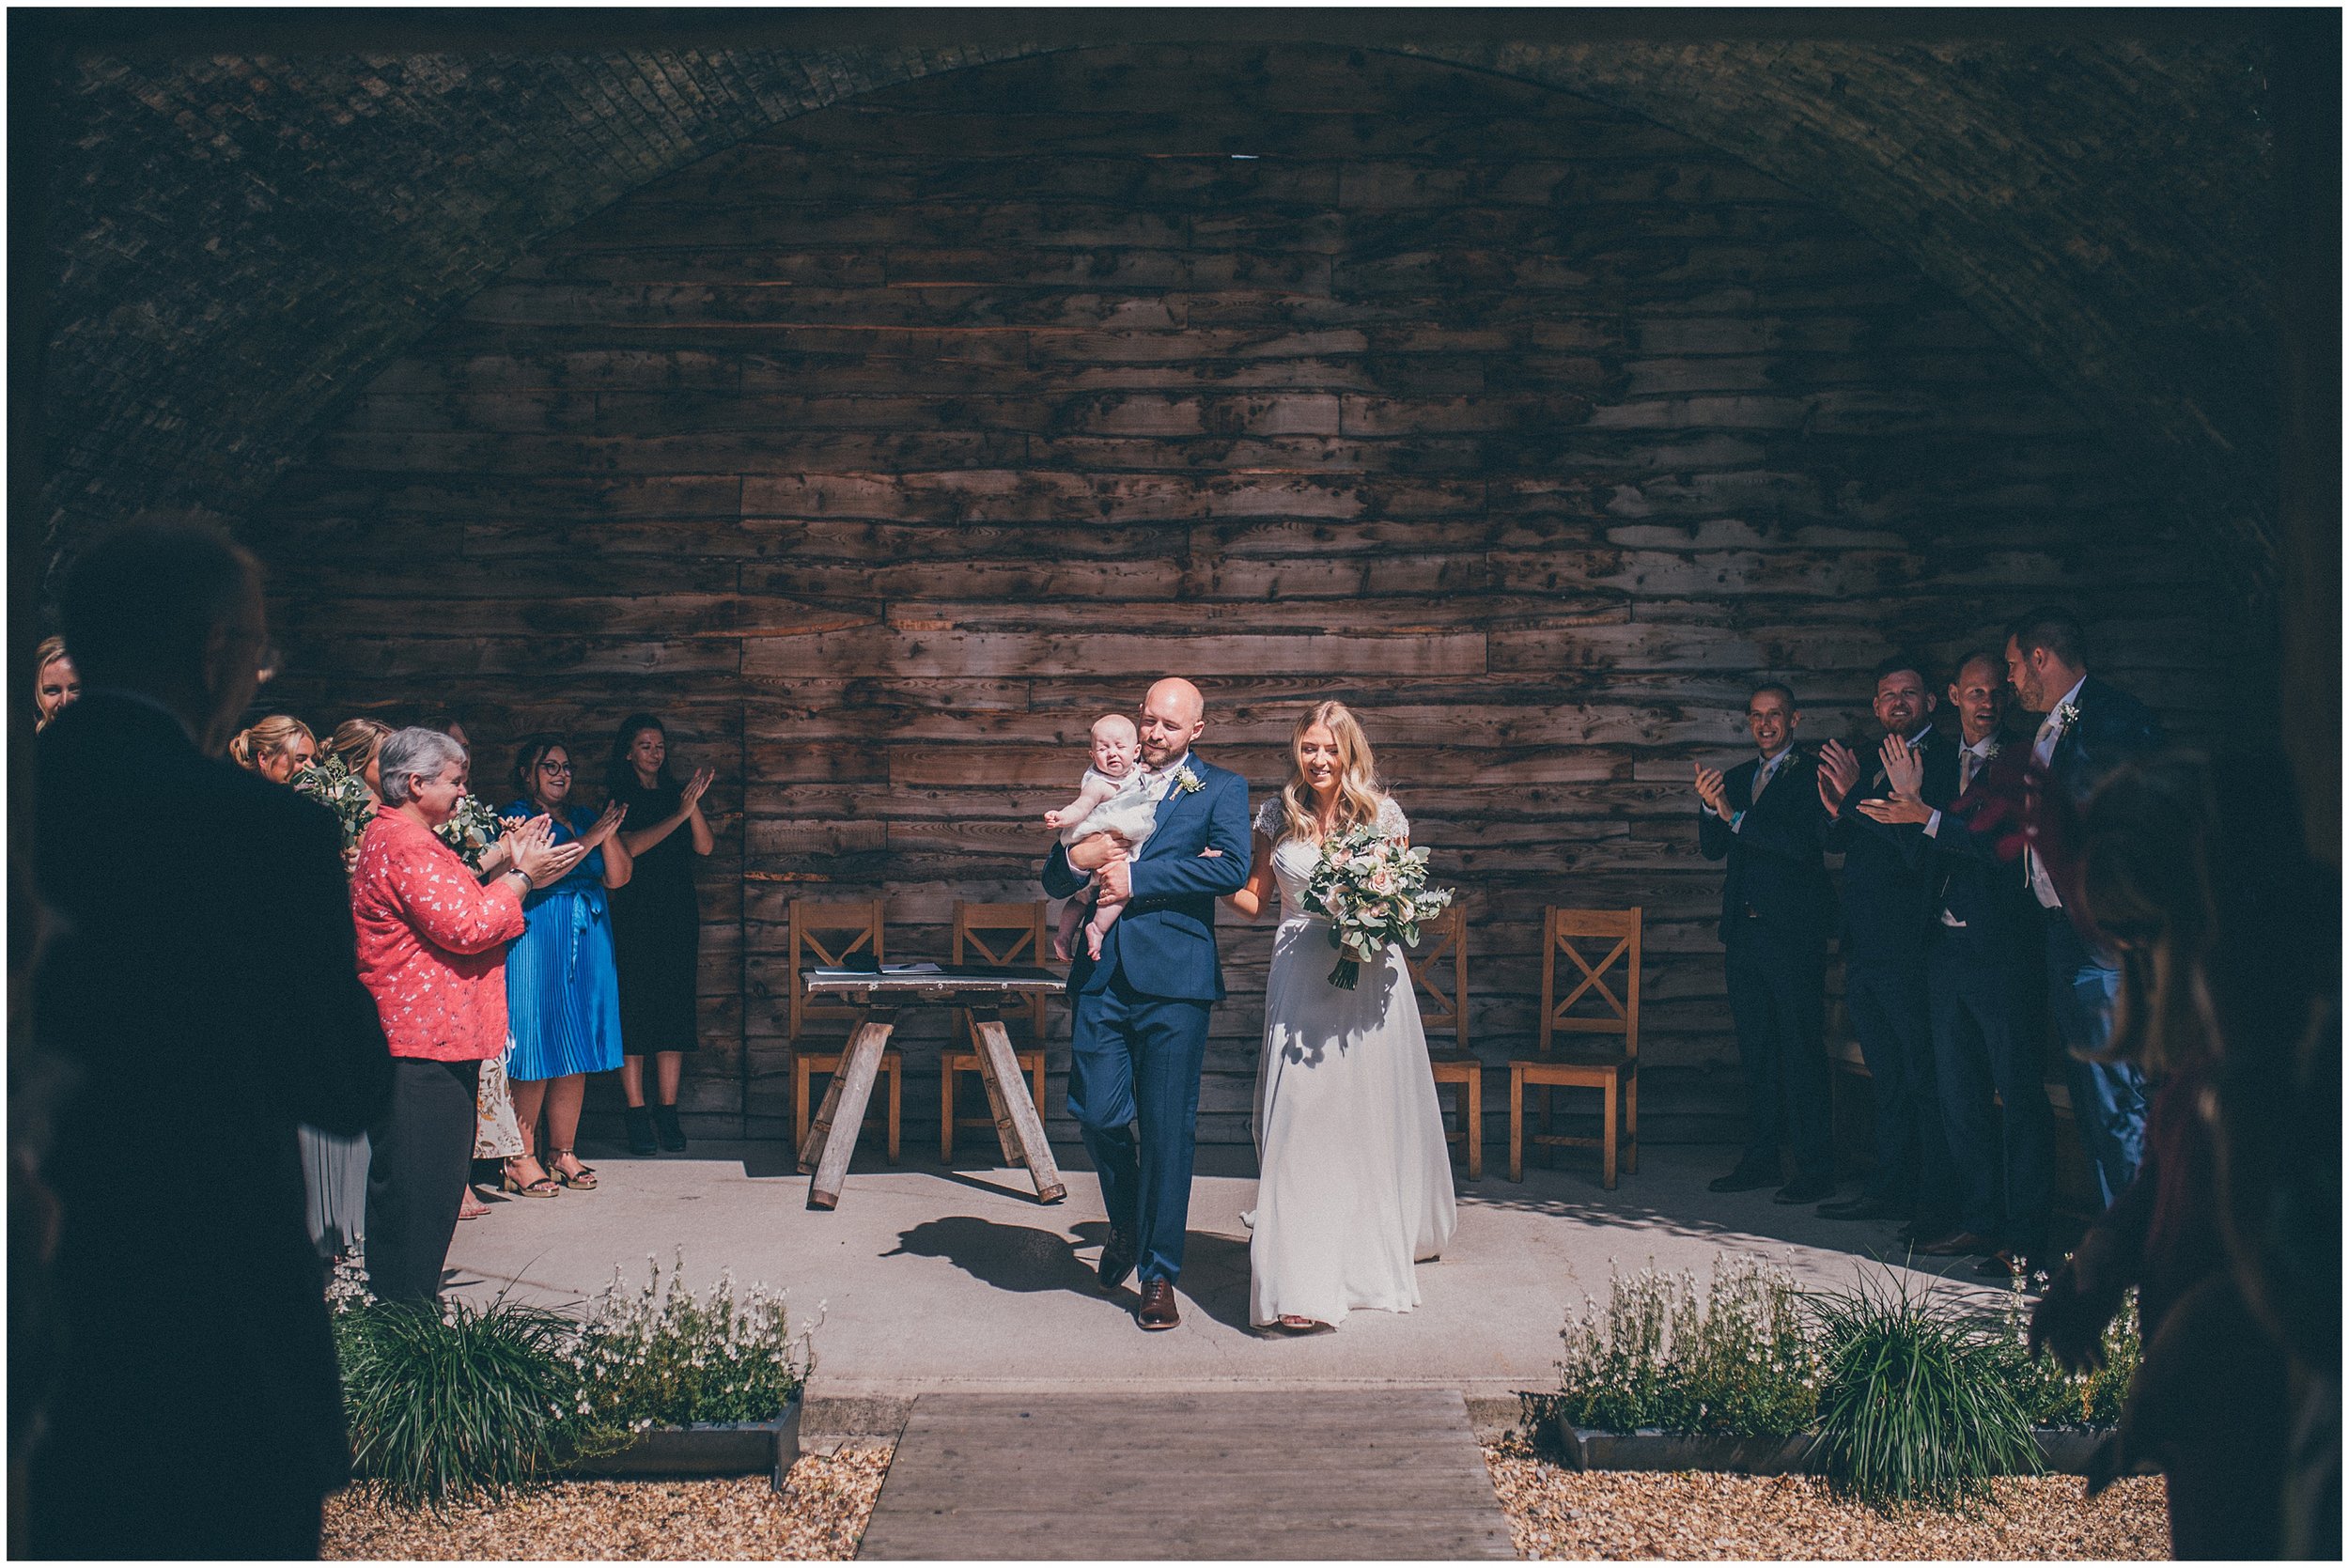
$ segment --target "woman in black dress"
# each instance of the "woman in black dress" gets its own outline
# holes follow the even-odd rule
[[[668,771],[665,730],[658,717],[639,713],[626,719],[615,736],[607,780],[610,800],[626,805],[628,828],[619,838],[634,862],[634,876],[610,897],[618,973],[623,1050],[621,1072],[629,1144],[633,1154],[651,1155],[658,1147],[678,1152],[687,1147],[676,1110],[684,1053],[695,1048],[697,1031],[695,1000],[699,925],[692,857],[711,854],[715,841],[699,805],[715,774],[700,768],[681,785]],[[646,1106],[644,1068],[646,1054],[656,1059],[656,1103]]]

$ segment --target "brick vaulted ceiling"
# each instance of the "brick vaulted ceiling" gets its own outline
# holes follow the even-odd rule
[[[334,40],[247,52],[140,43],[112,52],[96,34],[54,53],[41,231],[40,489],[32,523],[50,560],[84,527],[146,505],[197,504],[233,514],[256,500],[383,365],[526,252],[631,191],[792,116],[920,76],[1102,40],[1074,36],[810,48],[787,39],[662,44],[639,22],[633,47],[489,38],[465,47],[334,48]],[[1392,28],[1370,45],[1517,77],[1636,112],[1741,159],[1843,214],[1958,296],[2087,415],[2132,450],[2239,585],[2264,595],[2276,577],[2279,308],[2273,264],[2276,187],[2267,33],[2214,21],[2203,37],[2170,22],[2135,41],[2100,36],[1703,41],[1621,37],[1523,42]],[[1346,13],[1299,13],[1288,36],[1347,44]]]

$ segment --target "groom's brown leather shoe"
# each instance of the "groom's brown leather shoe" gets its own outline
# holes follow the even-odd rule
[[[1138,1261],[1139,1248],[1134,1237],[1112,1229],[1101,1253],[1097,1270],[1100,1287],[1106,1292],[1115,1291],[1133,1271]]]
[[[1170,1281],[1162,1280],[1144,1281],[1141,1287],[1141,1305],[1138,1316],[1141,1327],[1146,1330],[1164,1330],[1178,1327],[1179,1318],[1174,1287]]]

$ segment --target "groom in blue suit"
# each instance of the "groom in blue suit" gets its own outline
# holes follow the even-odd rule
[[[1250,872],[1250,815],[1245,780],[1190,755],[1190,747],[1204,729],[1204,697],[1190,682],[1170,677],[1151,687],[1138,724],[1145,783],[1159,800],[1152,832],[1130,861],[1116,845],[1087,839],[1071,851],[1056,845],[1043,868],[1043,886],[1052,898],[1072,897],[1095,873],[1106,893],[1129,899],[1093,961],[1081,942],[1069,976],[1073,1022],[1069,1104],[1099,1177],[1112,1229],[1097,1269],[1104,1290],[1115,1290],[1139,1265],[1141,1283],[1140,1326],[1146,1330],[1172,1329],[1179,1321],[1174,1288],[1183,1259],[1200,1085],[1210,1010],[1224,995],[1214,929],[1214,900],[1237,891]]]

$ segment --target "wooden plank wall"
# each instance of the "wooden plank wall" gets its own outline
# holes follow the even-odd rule
[[[1726,1135],[1739,1102],[1712,917],[1719,873],[1696,856],[1690,762],[1737,758],[1748,682],[1763,673],[1795,682],[1812,742],[1865,722],[1866,669],[1895,642],[1948,658],[2049,595],[2085,607],[2108,669],[2196,735],[2224,713],[2230,613],[2194,544],[2167,535],[2088,418],[2058,401],[1953,299],[1793,191],[1641,119],[1495,78],[1374,54],[1240,49],[1097,51],[945,75],[817,114],[650,187],[556,239],[384,372],[254,522],[293,663],[278,693],[315,720],[456,702],[497,771],[522,730],[561,726],[594,758],[625,711],[663,712],[683,760],[716,764],[724,830],[705,875],[704,1032],[687,1102],[708,1133],[737,1127],[745,1057],[753,1130],[783,1125],[788,900],[886,895],[893,956],[943,955],[953,900],[1034,897],[1044,812],[1076,784],[1088,723],[1167,671],[1199,679],[1212,705],[1203,753],[1273,788],[1301,705],[1334,695],[1361,711],[1397,794],[1472,917],[1475,1043],[1496,1065],[1531,1042],[1543,904],[1647,908],[1648,1132],[1662,1140]],[[1232,1001],[1217,1014],[1202,1138],[1245,1143],[1268,938],[1226,922]],[[936,1025],[909,1029],[909,1140],[933,1123]]]

